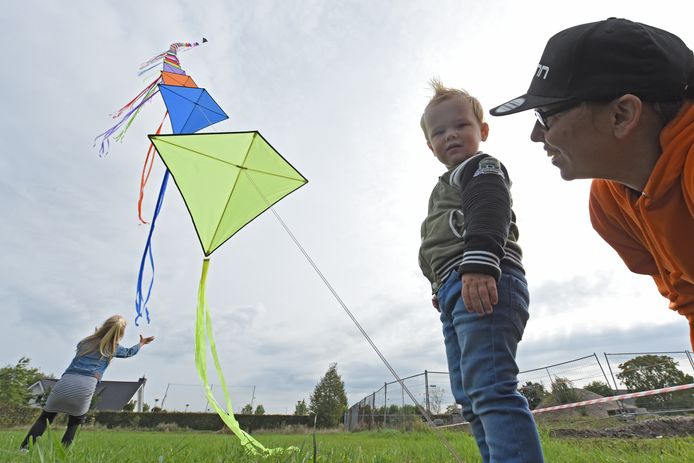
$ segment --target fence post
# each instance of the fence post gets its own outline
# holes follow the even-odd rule
[[[691,353],[689,351],[685,350],[685,353],[689,361],[692,368],[693,371],[694,369],[694,362],[691,355],[690,355]]]
[[[387,412],[388,408],[387,403],[387,382],[384,382],[384,410],[383,427],[385,428],[387,425]]]
[[[554,381],[548,369],[549,368],[545,368],[546,371],[550,380],[550,386],[553,387],[554,383]]]
[[[610,372],[615,386],[614,390],[617,391],[619,390],[614,374],[612,370],[610,362],[607,356],[607,353],[604,353],[604,354],[608,368]]]
[[[617,386],[616,379],[612,370],[611,365],[607,356],[607,353],[604,353],[605,359],[612,377],[614,385],[614,389],[613,390],[616,395],[618,392],[618,388]],[[617,405],[621,413],[625,415],[627,414],[627,409],[622,400],[618,400],[620,401],[617,401]],[[609,382],[608,380],[608,384],[609,386]]]
[[[426,409],[428,413],[431,413],[430,402],[429,391],[428,376],[428,372],[425,368],[424,372],[425,386],[425,397]]]
[[[405,414],[404,385],[404,381],[403,379],[400,383],[401,391],[401,400],[402,404],[401,409],[401,427],[403,427],[404,429],[405,423]]]
[[[374,392],[372,396],[371,416],[371,421],[372,425],[376,426],[375,415],[375,404],[376,392]]]
[[[609,382],[609,380],[597,356],[595,352],[593,355],[595,358],[600,368],[608,386],[613,391],[613,395],[615,395],[615,393],[616,389],[611,386]]]

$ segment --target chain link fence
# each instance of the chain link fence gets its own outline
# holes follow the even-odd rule
[[[443,423],[444,419],[450,422],[452,413],[456,408],[454,399],[450,391],[448,372],[425,371],[402,379],[402,384],[397,381],[386,383],[378,390],[368,395],[351,407],[345,416],[345,426],[351,430],[378,427],[408,428],[421,421],[421,415],[416,405],[423,407],[430,416],[434,417],[436,423]],[[415,404],[406,392],[405,388],[411,392],[417,402]]]
[[[694,364],[691,351],[675,352],[604,354],[605,366],[595,354],[535,369],[523,371],[518,374],[519,390],[527,399],[531,409],[536,409],[612,396],[622,393],[645,391],[694,382]],[[422,408],[426,410],[436,425],[454,424],[464,421],[451,393],[448,372],[426,371],[402,379],[402,385],[396,381],[386,383],[379,389],[351,406],[345,414],[344,423],[348,430],[370,429],[376,427],[408,428],[423,420],[417,404],[413,403],[403,386],[409,390]],[[580,407],[576,410],[563,410],[550,413],[565,414],[577,413],[604,416],[645,412],[694,411],[694,397],[691,390],[683,391]]]
[[[636,392],[659,388],[690,384],[694,382],[694,362],[691,351],[677,352],[619,353],[603,353],[616,393]],[[680,412],[686,412],[694,409],[694,397],[691,391],[686,390],[677,392],[642,397],[625,401],[625,403],[632,405],[640,411]]]

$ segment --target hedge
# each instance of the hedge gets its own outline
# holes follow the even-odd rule
[[[215,413],[165,412],[148,413],[126,412],[111,412],[101,411],[94,414],[94,423],[110,427],[127,427],[156,428],[161,425],[168,424],[175,424],[179,427],[183,427],[198,430],[206,430],[217,431],[226,427],[221,418]],[[251,415],[235,414],[235,418],[243,429],[249,432],[260,429],[277,429],[292,425],[302,425],[309,426],[312,422],[309,416],[279,415]]]
[[[174,424],[179,427],[200,430],[218,431],[226,427],[217,413],[160,412],[152,413],[153,412],[143,413],[119,411],[95,411],[88,414],[87,423],[105,426],[109,428],[117,427],[132,428],[154,428],[161,427],[167,424]],[[235,414],[235,417],[245,431],[252,432],[259,429],[280,429],[287,426],[312,426],[312,419],[308,416],[280,415],[253,415]],[[0,427],[30,426],[40,414],[40,409],[23,406],[0,404]]]

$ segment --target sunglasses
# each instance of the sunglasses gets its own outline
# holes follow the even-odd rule
[[[549,125],[547,121],[548,118],[559,113],[566,111],[575,107],[581,104],[581,101],[574,100],[571,100],[558,104],[546,110],[542,110],[538,108],[535,109],[535,114],[538,121],[541,126],[546,129],[549,129]]]

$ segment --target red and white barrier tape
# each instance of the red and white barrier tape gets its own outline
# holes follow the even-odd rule
[[[694,388],[694,383],[690,384],[682,385],[668,387],[646,391],[623,394],[615,396],[601,398],[566,404],[538,409],[533,410],[532,413],[542,413],[551,411],[578,407],[627,399],[631,398],[635,398],[666,393]]]
[[[690,384],[674,386],[646,391],[623,394],[615,396],[601,398],[561,405],[532,410],[533,414],[578,407],[583,406],[622,400],[666,393],[690,389],[694,389],[694,383]],[[448,425],[437,426],[437,428],[445,428],[459,426],[469,423],[466,421],[461,422]]]

